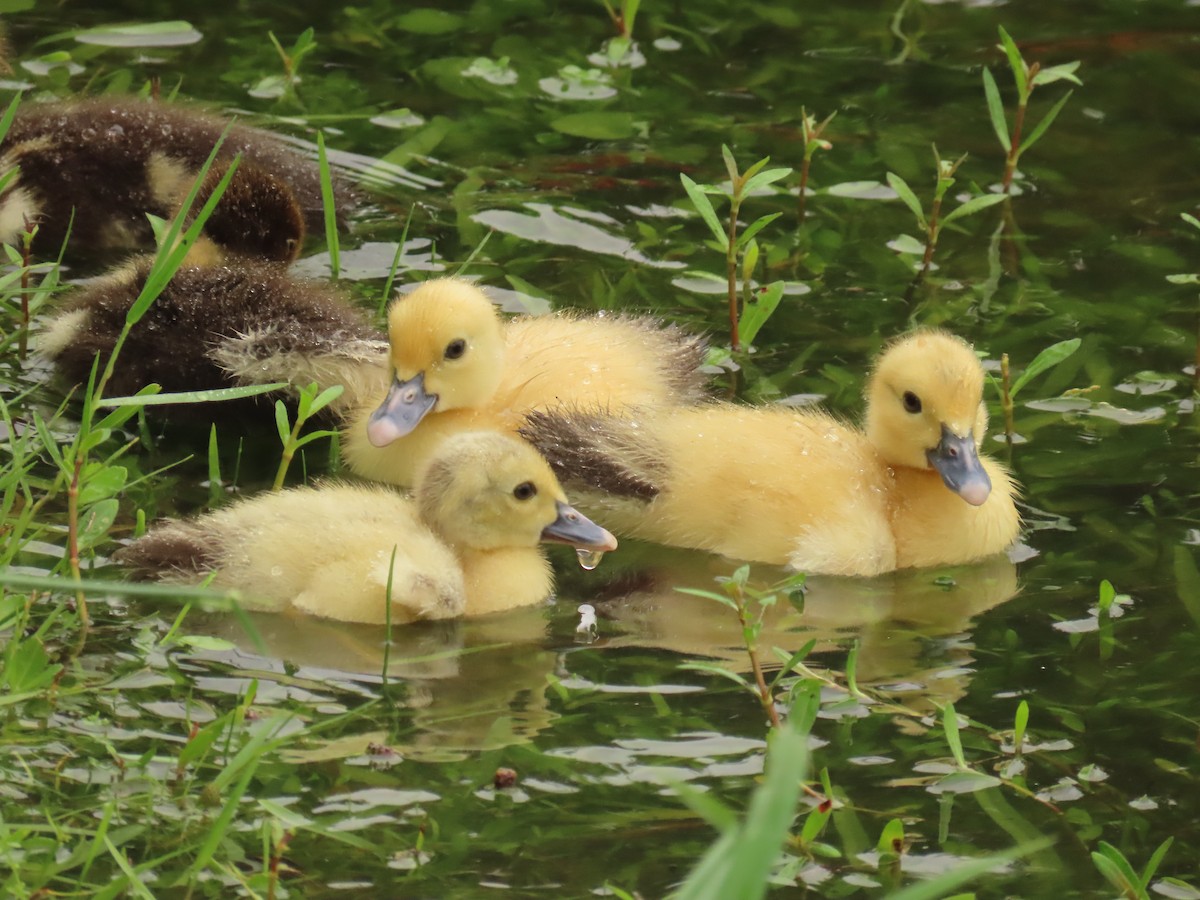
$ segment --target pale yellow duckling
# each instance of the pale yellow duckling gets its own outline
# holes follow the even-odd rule
[[[277,610],[291,609],[325,618],[377,624],[386,622],[389,577],[391,582],[391,620],[396,623],[490,613],[540,602],[549,596],[554,585],[550,565],[537,548],[538,541],[561,541],[582,549],[603,552],[617,549],[613,536],[571,508],[547,463],[527,443],[496,432],[469,432],[446,441],[420,472],[412,500],[386,487],[344,484],[263,494],[189,522],[169,522],[128,546],[118,556],[141,576],[176,582],[194,582],[199,574],[215,572],[214,587],[241,590],[251,606]]]
[[[1001,465],[977,452],[988,423],[982,398],[984,372],[970,345],[947,333],[925,330],[897,341],[883,354],[867,385],[867,415],[863,431],[842,423],[825,413],[721,404],[661,410],[625,419],[585,413],[534,413],[522,432],[543,452],[583,507],[620,534],[757,561],[788,565],[808,573],[869,576],[908,567],[965,563],[1003,551],[1018,535],[1019,517],[1014,504],[1016,487]]]
[[[357,398],[357,405],[347,407],[343,444],[346,461],[357,474],[375,480],[410,486],[420,466],[448,435],[479,428],[515,432],[529,411],[569,404],[609,411],[688,402],[700,398],[704,341],[654,319],[604,314],[585,316],[565,314],[502,321],[490,300],[472,283],[454,277],[428,281],[390,306],[389,321],[390,358],[378,368],[355,365],[345,373],[346,397]]]

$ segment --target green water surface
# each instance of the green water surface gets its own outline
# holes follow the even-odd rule
[[[761,279],[788,282],[784,301],[736,372],[714,376],[714,392],[758,403],[815,394],[840,415],[857,417],[867,366],[885,340],[915,325],[940,325],[974,342],[995,373],[1004,353],[1018,372],[1048,344],[1078,336],[1081,349],[1018,396],[1011,465],[1022,486],[1023,535],[1010,560],[868,580],[811,579],[803,613],[784,602],[771,611],[760,643],[792,651],[816,637],[811,667],[831,680],[812,737],[812,771],[827,770],[839,804],[822,838],[834,854],[785,852],[771,896],[878,897],[968,859],[1049,837],[1052,845],[971,882],[980,897],[1113,897],[1090,855],[1103,839],[1141,868],[1164,839],[1175,838],[1154,880],[1161,896],[1200,897],[1200,432],[1194,402],[1198,290],[1165,277],[1200,270],[1200,233],[1179,219],[1200,201],[1200,13],[1186,2],[942,3],[821,3],[643,2],[626,55],[608,45],[616,32],[600,2],[356,3],[3,3],[14,65],[1,87],[38,96],[141,90],[150,81],[310,143],[321,128],[338,166],[363,180],[367,202],[342,242],[342,281],[373,309],[410,216],[399,281],[452,272],[487,239],[468,269],[511,307],[648,310],[727,342],[724,299],[691,270],[723,275],[723,260],[681,189],[679,174],[719,184],[723,143],[744,166],[760,158],[799,168],[801,109],[834,118],[813,164],[805,222],[798,221],[795,175],[749,201],[743,219],[782,212],[762,233]],[[124,876],[114,852],[71,859],[104,820],[132,868],[204,835],[229,795],[219,754],[188,770],[185,789],[171,787],[190,728],[232,710],[254,683],[253,718],[235,728],[232,749],[283,710],[292,739],[263,755],[193,896],[263,896],[263,845],[290,831],[279,897],[605,897],[612,886],[648,898],[669,894],[718,835],[669,786],[681,780],[742,810],[762,768],[767,724],[754,699],[729,681],[679,666],[701,658],[748,670],[739,628],[727,608],[673,591],[730,572],[729,562],[629,542],[590,573],[555,551],[559,596],[544,608],[408,630],[393,645],[385,685],[381,630],[261,615],[257,650],[228,614],[191,612],[181,632],[207,639],[161,644],[177,605],[95,598],[95,626],[72,663],[70,630],[47,631],[49,655],[66,662],[62,693],[5,700],[0,779],[0,878],[5,896],[85,895]],[[935,144],[945,158],[968,154],[951,195],[999,183],[1004,160],[985,105],[980,69],[990,67],[1012,111],[1012,79],[997,43],[997,25],[1013,33],[1027,59],[1050,65],[1079,60],[1082,84],[1022,164],[1013,202],[957,221],[943,235],[928,280],[911,291],[915,259],[888,246],[903,234],[919,237],[910,211],[883,185],[890,170],[929,202]],[[119,577],[107,559],[143,509],[148,519],[195,512],[209,504],[207,434],[169,430],[126,460],[135,476],[190,458],[126,491],[110,537],[95,548],[92,575]],[[279,456],[273,421],[219,436],[227,481],[242,436],[241,491],[265,487]],[[938,711],[948,701],[972,723],[960,733],[970,765],[1018,784],[956,794],[938,782],[951,762]],[[174,47],[81,43],[75,29],[184,19],[196,33]],[[0,390],[20,411],[61,398],[45,369],[2,360]],[[49,572],[64,553],[65,504],[44,510],[53,529],[20,556],[14,572]],[[186,854],[138,872],[143,892],[187,896]],[[272,30],[286,49],[310,26],[317,43],[282,96]],[[898,817],[908,845],[899,867],[878,862],[879,832]],[[1020,699],[1031,708],[1023,768],[1013,765],[1010,729]],[[855,645],[857,677],[877,705],[845,701],[845,667]],[[599,639],[583,643],[574,630],[583,601],[600,609]],[[327,275],[329,255],[316,235],[298,268]],[[1032,121],[1072,86],[1061,81],[1034,92]],[[1008,459],[995,391],[989,453]],[[305,462],[310,476],[326,470],[328,452],[314,443]],[[1105,617],[1095,611],[1103,579],[1120,595]],[[34,627],[71,596],[38,599]],[[515,788],[492,787],[499,766],[517,771]],[[88,275],[108,260],[77,261],[64,277]]]

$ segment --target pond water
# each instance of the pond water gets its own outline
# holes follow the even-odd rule
[[[435,10],[380,2],[189,7],[187,25],[97,38],[76,31],[136,22],[174,21],[171,4],[35,4],[5,6],[13,72],[2,77],[5,94],[137,91],[157,77],[165,89],[235,112],[311,145],[317,130],[369,199],[342,238],[342,279],[366,308],[377,308],[399,242],[401,283],[466,269],[509,307],[648,310],[728,343],[724,297],[699,272],[723,277],[723,258],[687,200],[678,175],[719,184],[722,143],[743,166],[770,155],[772,164],[800,168],[803,108],[820,119],[837,111],[813,160],[804,223],[798,220],[796,174],[746,201],[743,222],[778,211],[760,235],[762,281],[787,281],[753,352],[712,378],[715,393],[755,402],[814,396],[846,418],[859,414],[869,360],[888,338],[916,325],[942,326],[972,341],[997,372],[1002,353],[1019,372],[1047,345],[1081,338],[1079,350],[1020,390],[1010,465],[1022,485],[1023,535],[1011,558],[867,580],[810,578],[802,612],[782,599],[768,614],[759,644],[791,652],[817,640],[807,665],[829,681],[813,728],[810,773],[827,770],[837,803],[816,850],[792,841],[775,869],[772,895],[877,896],[954,867],[959,861],[1025,846],[1027,855],[999,864],[970,884],[982,896],[1109,897],[1113,892],[1091,856],[1101,840],[1142,870],[1162,841],[1173,838],[1150,889],[1166,897],[1200,897],[1200,420],[1195,412],[1198,290],[1166,276],[1200,270],[1200,233],[1179,218],[1197,211],[1200,71],[1195,65],[1194,8],[1178,3],[643,4],[623,55],[603,3],[440,4]],[[734,672],[749,671],[740,628],[729,608],[676,592],[675,586],[709,587],[735,563],[626,541],[593,572],[556,550],[557,598],[545,607],[399,632],[387,651],[382,630],[260,614],[253,644],[236,618],[195,608],[170,634],[180,602],[99,595],[90,599],[94,623],[81,648],[69,590],[39,594],[26,630],[64,667],[53,683],[15,690],[14,666],[38,666],[37,658],[7,654],[1,836],[5,896],[33,896],[41,889],[91,895],[267,896],[264,858],[281,858],[276,896],[664,896],[688,874],[718,833],[677,796],[681,781],[742,812],[763,768],[768,727],[757,700],[729,680],[680,665],[715,660]],[[923,238],[885,174],[904,177],[927,207],[934,179],[932,144],[949,160],[969,153],[946,207],[1001,181],[1004,154],[990,123],[980,68],[992,70],[1011,116],[1015,91],[996,33],[1003,26],[1044,67],[1080,60],[1078,87],[1062,81],[1038,87],[1030,104],[1030,124],[1074,87],[1058,118],[1023,159],[1010,203],[952,222],[941,236],[930,275],[913,288],[915,257],[893,249],[901,235]],[[189,514],[212,503],[206,433],[155,433],[121,461],[130,470],[113,528],[89,553],[90,575],[119,578],[107,560],[144,517]],[[66,499],[33,506],[55,478],[48,452],[31,464],[34,540],[13,560],[8,576],[66,572]],[[273,421],[220,434],[222,469],[242,493],[265,488],[279,459]],[[63,394],[43,366],[0,365],[4,401],[19,423]],[[953,761],[940,708],[953,702],[968,764],[1007,783],[959,793],[942,780]],[[316,47],[299,62],[293,89],[267,31],[289,49],[307,27]],[[892,819],[903,821],[906,850],[897,866],[879,858],[877,842]],[[330,256],[317,236],[298,265],[302,272],[328,274]],[[997,392],[988,393],[994,419],[986,448],[1008,459]],[[1025,751],[1018,763],[1010,746],[1020,701],[1029,703]],[[240,709],[201,753],[193,729]],[[576,633],[580,603],[599,610],[592,642]],[[311,445],[304,464],[313,478],[329,466],[324,442]],[[54,425],[54,440],[69,441],[77,406]],[[847,665],[870,700],[847,701]],[[105,261],[71,261],[70,281]],[[501,768],[516,770],[516,786],[493,787]],[[769,585],[780,572],[756,567],[753,583]],[[1096,610],[1106,580],[1116,601]]]

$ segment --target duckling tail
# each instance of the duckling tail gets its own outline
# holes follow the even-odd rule
[[[130,568],[132,577],[137,580],[167,579],[172,576],[197,574],[216,568],[217,558],[210,536],[199,525],[183,522],[168,522],[119,550],[114,556],[117,561]]]
[[[665,473],[661,464],[662,454],[646,446],[650,436],[642,432],[635,418],[618,417],[595,411],[560,409],[551,412],[535,411],[528,414],[518,432],[542,453],[567,491],[580,488],[599,491],[610,496],[650,501],[659,493]]]

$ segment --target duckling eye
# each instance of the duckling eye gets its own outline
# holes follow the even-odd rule
[[[512,493],[515,498],[522,501],[529,500],[537,494],[537,487],[531,482],[523,482],[515,487]]]
[[[466,351],[467,345],[464,339],[459,338],[452,341],[447,345],[444,351],[444,358],[448,360],[460,359]]]
[[[922,404],[920,399],[914,392],[907,391],[903,394],[902,398],[905,409],[910,413],[919,413],[922,409]]]

